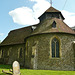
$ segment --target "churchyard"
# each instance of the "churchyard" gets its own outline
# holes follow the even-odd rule
[[[26,69],[22,68],[20,69],[21,75],[75,75],[75,71],[60,71],[48,70],[38,70]],[[0,63],[0,75],[7,75],[9,74],[4,74],[2,71],[2,70],[9,71],[10,68],[11,70],[12,66],[10,65],[1,65]]]

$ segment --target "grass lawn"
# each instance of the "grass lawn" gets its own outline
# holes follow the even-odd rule
[[[47,70],[37,70],[25,69],[21,69],[20,72],[21,70],[21,75],[75,75],[75,71],[59,71]],[[2,74],[2,70],[9,71],[7,70],[11,69],[11,66],[9,65],[0,65],[0,75],[7,75],[3,73]]]

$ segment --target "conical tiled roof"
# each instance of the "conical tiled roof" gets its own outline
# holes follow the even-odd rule
[[[62,20],[64,20],[65,19],[61,12],[61,11],[58,10],[53,7],[49,7],[39,18],[39,19],[45,17],[43,16],[48,17],[44,15],[47,14],[53,14],[51,15],[55,14],[58,14],[59,18],[61,15]],[[59,17],[59,15],[60,15],[60,16]],[[50,15],[50,17],[51,17],[51,16]],[[56,17],[57,17],[57,16],[56,15]]]
[[[60,12],[60,11],[52,7],[48,8],[45,12]]]
[[[62,20],[55,18],[51,18],[53,19],[48,19],[44,21],[44,22],[40,24],[38,28],[34,31],[32,35],[36,34],[47,33],[63,33],[74,34],[75,35],[74,29],[73,31],[67,24],[65,24]],[[56,24],[56,28],[53,28],[52,25],[55,20]]]

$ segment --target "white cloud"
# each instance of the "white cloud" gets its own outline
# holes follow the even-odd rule
[[[28,8],[29,7],[24,7],[16,8],[16,9],[9,12],[9,15],[12,16],[14,23],[20,24],[23,25],[31,25],[39,23],[38,17],[42,15],[40,14],[43,14],[45,10],[49,8],[50,7],[50,3],[46,0],[31,0],[29,1],[33,1],[37,2],[33,5],[32,9]],[[62,13],[65,18],[64,22],[71,27],[75,26],[74,19],[75,21],[75,13],[67,12],[69,11],[62,10]]]
[[[69,26],[71,27],[75,26],[75,13],[69,12],[65,10],[62,10],[62,13],[65,18],[64,22]]]
[[[0,33],[0,36],[3,36],[4,34],[5,33]]]
[[[32,1],[36,1],[37,3],[33,6],[34,16],[37,18],[42,15],[40,14],[43,14],[45,10],[46,11],[50,6],[50,3],[45,0],[30,0]]]
[[[20,7],[22,8],[18,8],[9,12],[10,16],[12,16],[14,22],[19,24],[26,25],[30,24],[30,25],[34,23],[34,24],[39,22],[37,18],[36,20],[32,10],[30,8],[26,7]]]
[[[39,23],[38,17],[48,8],[49,8],[50,4],[50,3],[45,0],[29,0],[31,1],[35,1],[36,2],[33,7],[33,9],[27,8],[29,7],[24,7],[16,8],[16,9],[9,12],[9,15],[12,16],[14,23],[20,24],[23,25],[30,25]]]

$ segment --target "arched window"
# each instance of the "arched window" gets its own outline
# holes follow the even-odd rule
[[[2,58],[4,55],[4,51],[2,49]]]
[[[51,45],[52,47],[51,46],[52,50],[52,57],[60,57],[59,46],[59,40],[57,38],[53,38]]]
[[[10,47],[8,51],[8,56],[10,56],[12,52],[10,51],[12,51],[12,47]]]
[[[56,28],[56,22],[54,21],[52,25],[52,28]]]
[[[20,58],[22,58],[22,47],[20,50]]]

